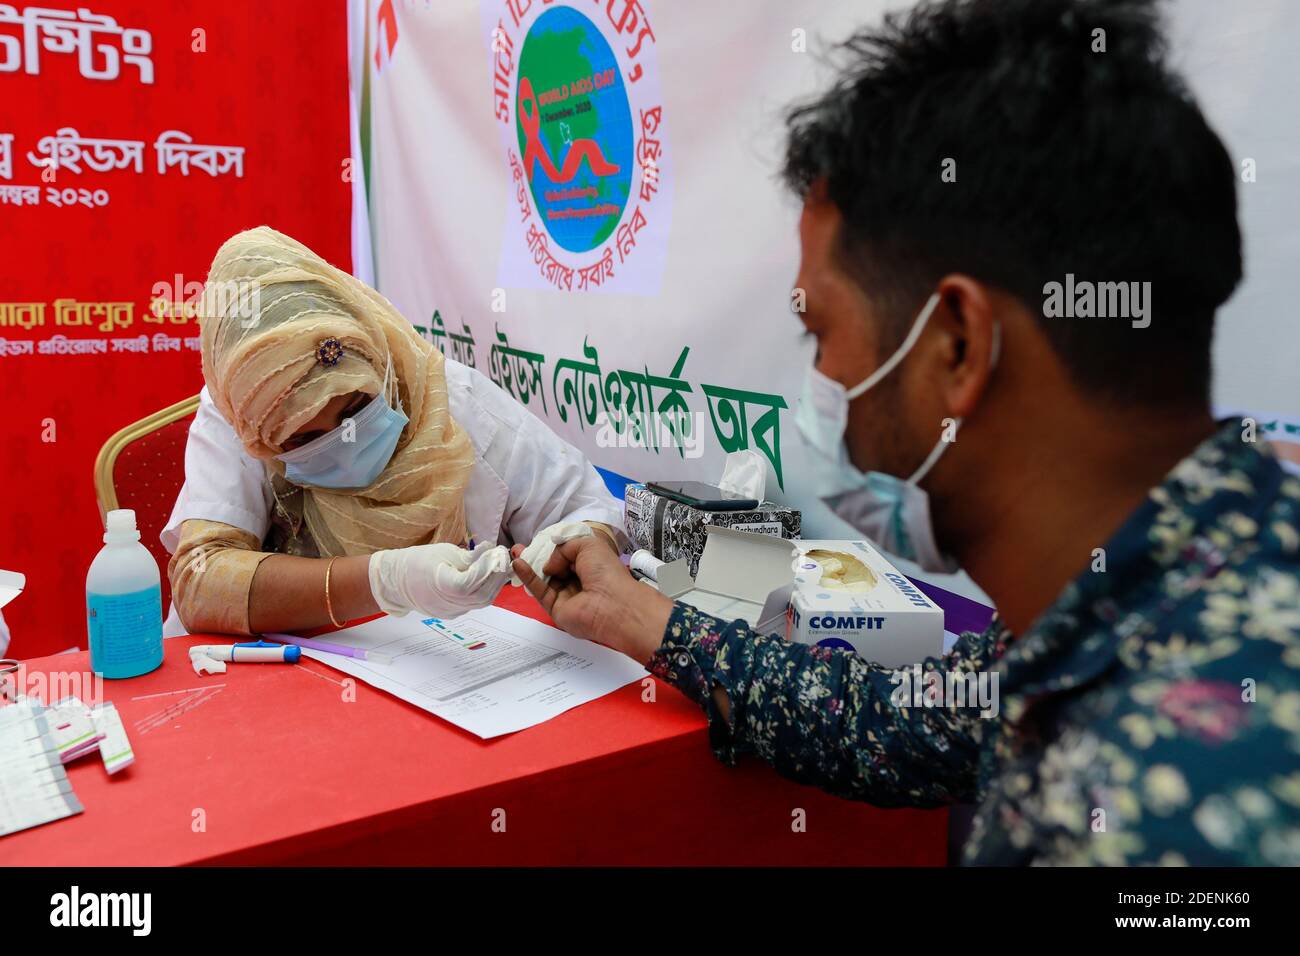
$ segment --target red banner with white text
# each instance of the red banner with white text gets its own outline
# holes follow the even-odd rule
[[[0,3],[0,565],[27,574],[27,590],[4,611],[12,632],[11,657],[26,658],[86,645],[84,582],[89,563],[103,543],[91,469],[98,451],[112,432],[197,392],[202,384],[195,303],[215,251],[233,232],[265,223],[297,238],[340,267],[349,269],[350,168],[345,0],[234,0],[160,3],[155,0],[41,0],[40,4]]]

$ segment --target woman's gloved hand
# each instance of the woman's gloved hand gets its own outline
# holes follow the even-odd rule
[[[435,617],[453,617],[490,604],[511,575],[511,558],[506,547],[483,542],[471,551],[444,542],[376,552],[371,556],[368,568],[371,591],[376,603],[388,614],[402,615],[414,610]]]
[[[561,522],[547,527],[537,532],[529,544],[518,557],[528,564],[538,578],[544,583],[550,579],[543,572],[544,567],[558,545],[574,539],[590,536],[594,534],[593,528],[582,522]],[[513,572],[510,577],[511,584],[518,587],[524,583]]]

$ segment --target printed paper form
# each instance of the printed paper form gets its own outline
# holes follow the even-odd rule
[[[51,736],[44,705],[34,699],[28,698],[0,709],[0,836],[82,812],[82,806],[75,795],[59,758],[57,746]]]
[[[574,638],[550,626],[500,608],[487,607],[448,621],[415,616],[386,617],[327,635],[330,642],[383,652],[394,659],[389,665],[302,648],[305,655],[367,682],[485,739],[530,727],[646,676],[646,670],[627,657],[602,646]]]

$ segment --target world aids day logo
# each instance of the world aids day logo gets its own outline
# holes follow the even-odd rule
[[[654,32],[645,3],[638,0],[600,0],[579,6],[538,0],[487,0],[495,15],[487,17],[493,72],[494,114],[503,129],[506,180],[512,199],[504,238],[501,270],[503,284],[574,292],[611,291],[652,294],[658,291],[668,230],[671,189],[667,170],[666,129],[658,79]]]

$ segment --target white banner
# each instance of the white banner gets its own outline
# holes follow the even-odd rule
[[[367,41],[360,114],[378,287],[447,355],[476,366],[603,467],[639,479],[674,477],[717,481],[727,451],[752,447],[769,461],[768,495],[804,508],[806,535],[834,535],[842,528],[800,490],[801,444],[792,416],[811,351],[789,306],[797,262],[797,202],[777,183],[785,107],[827,82],[818,53],[864,24],[878,23],[887,4],[870,0],[700,0],[352,0],[363,7]],[[1289,325],[1290,294],[1277,249],[1300,253],[1300,229],[1278,211],[1297,208],[1295,180],[1284,185],[1278,166],[1299,154],[1297,130],[1265,106],[1285,89],[1247,87],[1257,78],[1288,77],[1297,17],[1282,0],[1254,0],[1233,8],[1253,29],[1234,30],[1230,47],[1212,0],[1191,0],[1172,8],[1176,57],[1235,159],[1258,158],[1259,181],[1240,184],[1250,280],[1221,315],[1216,399],[1236,405],[1300,414],[1294,386],[1300,338]],[[1245,345],[1238,328],[1269,348]]]
[[[637,478],[677,477],[718,480],[727,451],[752,447],[770,463],[768,486],[778,499],[793,493],[790,463],[800,458],[793,407],[811,354],[789,302],[797,264],[797,204],[773,178],[780,157],[782,112],[792,98],[817,87],[810,31],[842,37],[877,5],[857,3],[686,4],[629,0],[506,0],[378,5],[371,2],[369,76],[369,193],[378,287],[448,355],[475,365],[603,467]]]

